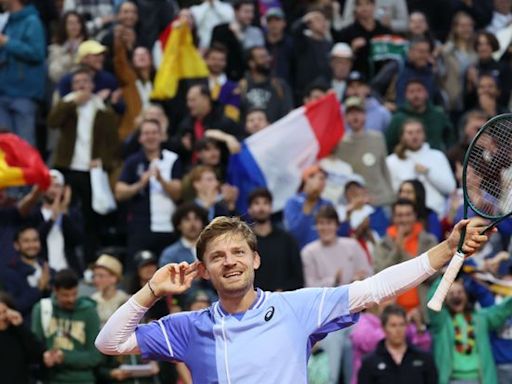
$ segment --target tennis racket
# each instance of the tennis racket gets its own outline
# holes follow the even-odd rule
[[[468,218],[468,213],[470,208],[475,214],[491,221],[482,233],[484,233],[512,214],[512,114],[502,114],[491,119],[482,126],[473,139],[465,154],[462,178],[462,185],[464,202],[463,207],[464,220]],[[426,306],[435,311],[440,311],[448,291],[463,264],[465,255],[462,249],[465,240],[466,228],[461,231],[461,236],[458,246],[457,251],[451,260],[435,293]]]

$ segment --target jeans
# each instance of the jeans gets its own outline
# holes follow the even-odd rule
[[[501,384],[508,384],[512,383],[512,364],[500,364],[502,365],[497,365],[498,383]]]
[[[37,108],[37,104],[31,99],[18,97],[0,96],[0,128],[4,128],[14,133],[34,146],[36,146],[35,123],[35,119]]]

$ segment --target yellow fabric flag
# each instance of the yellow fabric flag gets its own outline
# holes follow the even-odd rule
[[[191,31],[188,23],[181,21],[173,22],[171,35],[165,45],[162,62],[155,77],[153,91],[150,98],[161,100],[170,99],[175,97],[178,89],[179,81],[183,79],[191,79],[208,77],[209,73],[205,62],[194,45]]]

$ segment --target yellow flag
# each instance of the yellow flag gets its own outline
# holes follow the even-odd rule
[[[178,89],[179,81],[185,79],[203,78],[208,77],[209,73],[205,62],[194,45],[191,31],[187,22],[179,21],[173,24],[170,36],[165,46],[162,62],[155,77],[153,91],[150,98],[161,100],[175,98]]]

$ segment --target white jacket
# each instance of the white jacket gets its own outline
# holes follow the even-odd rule
[[[445,206],[446,198],[456,187],[455,179],[448,161],[443,152],[430,148],[429,144],[425,143],[418,151],[414,151],[406,150],[404,160],[398,158],[396,154],[389,155],[386,160],[391,177],[392,186],[395,192],[397,192],[401,183],[405,180],[412,179],[419,179],[423,184],[426,191],[426,205],[433,210],[439,215],[443,215]],[[421,164],[430,170],[425,174],[420,174],[415,171],[415,164]]]

